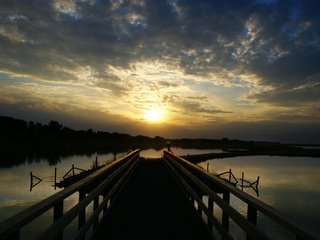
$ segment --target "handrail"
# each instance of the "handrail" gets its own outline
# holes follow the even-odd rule
[[[86,188],[87,187],[102,176],[106,174],[110,171],[116,168],[120,165],[129,160],[138,156],[140,151],[139,149],[131,152],[127,155],[99,169],[93,173],[89,175],[83,179],[60,191],[41,201],[34,205],[11,217],[0,224],[0,237],[6,238],[14,235],[15,234],[19,234],[19,230],[25,225],[48,210],[53,207],[61,207],[63,200],[76,192]]]
[[[176,160],[180,162],[191,169],[197,172],[197,177],[201,177],[205,180],[217,185],[225,191],[231,193],[243,201],[248,204],[248,210],[250,206],[252,211],[258,211],[269,217],[272,220],[276,222],[282,226],[296,235],[297,239],[308,239],[313,240],[316,238],[306,232],[274,208],[263,202],[242,191],[241,191],[231,184],[214,175],[211,175],[196,165],[191,163],[190,162],[167,151],[164,151],[164,157],[169,157]]]
[[[94,200],[94,198],[98,196],[117,176],[125,170],[127,166],[136,159],[132,158],[131,159],[118,168],[110,175],[85,198],[73,207],[67,212],[55,223],[45,230],[37,239],[47,239],[45,240],[55,239],[63,230],[66,226],[68,224],[88,205]],[[121,177],[125,177],[126,175],[125,174]]]
[[[269,239],[261,231],[257,229],[255,225],[249,222],[237,211],[227,203],[216,193],[212,190],[205,184],[202,182],[189,171],[181,165],[175,161],[174,160],[173,158],[168,158],[175,167],[180,170],[183,174],[191,180],[193,184],[195,184],[198,188],[202,190],[205,195],[207,195],[212,198],[217,205],[229,216],[253,239]]]
[[[209,208],[205,205],[197,194],[188,183],[184,180],[182,176],[178,174],[178,173],[170,163],[165,159],[164,159],[166,165],[174,176],[182,186],[182,187],[186,189],[190,195],[191,198],[195,199],[200,207],[205,213],[207,217],[210,222],[208,222],[208,225],[212,223],[214,224],[218,231],[222,236],[222,239],[226,240],[230,240],[232,239],[230,235],[226,229],[224,229],[222,225],[216,218],[213,214],[213,212],[209,210]]]
[[[77,240],[81,240],[85,236],[86,232],[93,223],[98,217],[100,213],[106,206],[108,201],[112,198],[113,198],[113,202],[109,203],[111,208],[112,204],[117,197],[117,195],[124,186],[126,182],[137,166],[141,158],[139,158],[137,162],[136,160],[129,168],[126,174],[122,175],[121,177],[105,197],[101,203],[94,212],[93,212],[88,220],[85,225],[83,225],[77,234],[74,239]],[[116,194],[115,196],[113,195]]]

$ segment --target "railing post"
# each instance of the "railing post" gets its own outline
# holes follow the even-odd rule
[[[79,214],[79,220],[78,224],[79,230],[85,223],[85,216],[86,218],[85,214],[86,210],[84,207],[83,212],[82,210]],[[79,202],[83,200],[86,196],[86,194],[84,190],[83,189],[79,191]]]
[[[108,211],[108,206],[109,208],[108,204],[108,202],[103,209],[103,216],[105,216],[106,215]],[[107,193],[104,192],[103,195],[103,199],[105,199],[107,194]]]
[[[75,175],[75,171],[74,164],[72,164],[72,169],[73,177]]]
[[[93,212],[98,208],[99,204],[99,195],[96,195],[98,196],[94,199],[93,208]],[[99,216],[94,220],[93,224],[93,228],[96,228],[98,225]]]
[[[257,210],[250,205],[248,203],[247,212],[247,217],[248,221],[254,224],[255,226],[257,223]],[[250,240],[252,239],[247,235],[247,239]]]
[[[212,198],[212,197],[209,196],[208,199],[208,208],[211,213],[214,214],[214,202]],[[211,231],[213,230],[213,223],[208,217],[208,226]]]
[[[20,240],[20,229],[19,229],[13,233],[5,238],[5,239],[12,240]]]
[[[229,231],[229,217],[225,211],[223,211],[222,214],[222,224],[225,230]],[[226,191],[224,191],[223,194],[223,199],[229,206],[230,202],[230,192]]]
[[[195,201],[196,203],[195,199],[191,196],[190,195],[190,200],[193,207],[195,207]]]
[[[54,222],[57,222],[63,215],[63,201],[60,202],[55,205],[54,206]],[[63,239],[63,232],[61,232],[56,239]]]
[[[198,208],[198,212],[201,217],[202,215],[202,208],[201,208],[199,203],[197,204],[198,206],[197,205]],[[200,193],[199,197],[202,202],[203,197],[202,193],[201,195]]]

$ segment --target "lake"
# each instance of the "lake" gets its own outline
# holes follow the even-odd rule
[[[296,157],[264,156],[245,156],[239,157],[210,160],[198,164],[207,170],[207,163],[209,163],[209,171],[218,174],[232,169],[236,177],[241,178],[243,171],[246,179],[255,180],[260,176],[260,182],[258,186],[259,194],[258,198],[256,192],[251,188],[244,188],[244,191],[279,210],[287,217],[295,222],[309,232],[316,236],[320,236],[320,173],[320,158]],[[284,231],[279,232],[278,226],[274,225],[269,222],[267,218],[258,216],[258,224],[268,231],[272,239],[288,239],[288,234]],[[244,214],[246,213],[246,207],[234,198],[230,200],[234,206]],[[243,234],[239,239],[245,239]]]
[[[243,190],[279,210],[286,216],[296,221],[305,229],[317,236],[320,236],[320,158],[262,156],[249,156],[247,157],[240,157],[210,160],[198,164],[206,170],[209,162],[209,171],[216,174],[230,170],[240,179],[242,172],[246,173],[244,178],[254,180],[260,175],[259,192],[259,197],[253,189],[247,188]],[[61,190],[53,187],[53,183],[54,169],[57,168],[58,176],[60,179],[71,167],[73,163],[77,168],[89,169],[97,155],[99,164],[101,164],[112,161],[115,157],[113,153],[107,154],[75,155],[67,157],[61,157],[55,166],[48,159],[42,158],[36,160],[26,157],[24,164],[4,168],[0,168],[0,222],[41,200]],[[34,232],[46,228],[52,222],[52,213],[50,211],[25,227],[22,232],[22,239],[28,239],[32,236]],[[287,239],[287,233],[270,223],[266,218],[258,216],[258,225],[263,227],[268,230],[273,239]],[[176,155],[198,154],[216,152],[223,152],[219,149],[189,149],[171,148]],[[148,149],[141,151],[141,156],[148,157],[161,157],[163,150]],[[65,201],[65,210],[69,209],[77,203],[78,197],[76,193]],[[43,180],[30,191],[30,172]],[[245,206],[234,198],[231,198],[231,203],[244,214],[246,210]],[[75,230],[78,222],[74,221],[66,231],[66,237],[71,232]],[[235,230],[236,239],[245,239],[245,236]],[[121,152],[116,155],[118,157],[123,155],[127,152]],[[231,228],[236,228],[232,223]]]

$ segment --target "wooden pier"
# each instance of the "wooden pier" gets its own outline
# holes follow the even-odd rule
[[[212,239],[212,237],[198,213],[187,198],[185,194],[166,167],[163,159],[142,159],[128,182],[120,193],[117,199],[112,205],[108,214],[98,230],[95,239],[104,239],[106,235],[109,240],[132,239],[183,239],[187,240],[198,239]]]
[[[216,176],[210,174],[193,164],[166,151],[161,159],[144,159],[139,156],[139,149],[99,169],[83,179],[34,205],[0,224],[0,239],[20,239],[21,230],[29,223],[51,209],[53,209],[52,224],[44,232],[35,233],[34,239],[63,239],[65,228],[76,218],[78,222],[78,230],[73,234],[73,239],[110,239],[114,240],[127,239],[172,239],[195,240],[220,238],[225,239],[233,239],[229,225],[231,218],[247,236],[247,239],[270,239],[267,232],[258,224],[260,215],[264,215],[292,234],[297,239],[315,239],[275,209],[238,189],[233,185]],[[230,199],[232,195],[247,204],[247,213],[243,215],[230,205]],[[64,211],[64,200],[74,194],[78,194],[78,203],[68,211]],[[218,219],[214,212],[221,208],[222,216]],[[94,207],[92,213],[87,214],[89,205]]]

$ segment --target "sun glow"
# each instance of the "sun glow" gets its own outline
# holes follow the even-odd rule
[[[161,118],[161,114],[159,110],[151,109],[147,110],[144,113],[144,117],[147,121],[154,122],[159,122]]]

